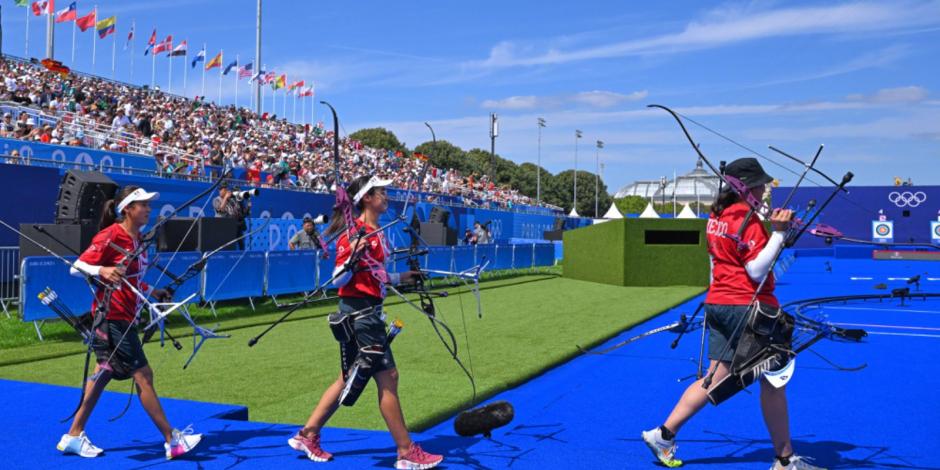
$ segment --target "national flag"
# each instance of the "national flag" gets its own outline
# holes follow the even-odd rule
[[[115,15],[100,21],[96,23],[96,28],[98,32],[99,38],[103,39],[109,35],[114,33],[116,29],[116,19]]]
[[[260,83],[264,83],[264,78],[267,73],[267,72],[261,69],[259,69],[249,80],[249,82],[256,81]]]
[[[414,157],[423,161],[427,161],[428,157],[427,156],[423,154],[418,152],[414,152]]]
[[[301,97],[313,97],[314,95],[314,90],[312,86],[303,89],[300,94]]]
[[[277,79],[272,82],[272,89],[276,91],[276,90],[284,88],[286,85],[286,76],[287,75],[283,74],[276,78]]]
[[[156,29],[154,28],[151,35],[148,40],[147,43],[148,45],[144,52],[145,56],[149,54],[152,50],[154,47],[156,43]]]
[[[237,60],[235,60],[225,67],[224,72],[223,70],[223,75],[228,75],[230,71],[234,68],[238,66]]]
[[[195,68],[196,64],[205,60],[205,57],[206,53],[205,49],[201,49],[191,63],[191,68]]]
[[[274,72],[268,72],[264,75],[262,83],[264,84],[268,84],[273,82],[276,78],[276,73]]]
[[[32,11],[35,16],[40,16],[44,14],[53,14],[54,8],[54,0],[40,0],[32,3]]]
[[[29,0],[15,0],[15,5],[19,7],[28,7],[29,5]]]
[[[76,2],[72,2],[66,9],[60,10],[56,12],[55,23],[61,23],[69,21],[75,21],[77,18],[77,6]]]
[[[188,46],[186,40],[183,40],[180,44],[175,47],[168,55],[168,57],[184,56],[187,55]]]
[[[252,76],[252,62],[238,68],[238,78],[241,79],[247,78]]]
[[[290,91],[304,86],[305,85],[305,81],[304,80],[300,80],[289,85],[288,90]]]
[[[168,35],[165,40],[161,42],[154,45],[152,51],[153,54],[156,55],[160,53],[172,50],[173,47],[172,42],[172,35]]]
[[[220,51],[214,58],[207,62],[205,66],[205,70],[209,70],[213,68],[221,67],[222,62],[223,58],[223,53]]]
[[[126,50],[135,36],[135,24],[136,23],[132,22],[132,25],[129,31],[126,42],[123,49]]]
[[[92,10],[90,13],[82,17],[76,19],[76,24],[81,31],[83,32],[95,26],[97,21],[96,16],[96,11]]]

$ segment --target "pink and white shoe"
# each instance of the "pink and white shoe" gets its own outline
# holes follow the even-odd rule
[[[300,431],[297,434],[288,440],[289,446],[295,450],[304,452],[310,460],[317,462],[326,462],[332,459],[332,454],[323,450],[320,446],[320,435],[316,435],[311,438],[306,438]]]
[[[408,451],[404,456],[400,456],[396,463],[396,469],[411,470],[423,470],[435,467],[443,461],[443,456],[425,452],[416,442],[412,444]]]
[[[201,440],[202,434],[194,434],[191,426],[188,426],[183,430],[172,429],[172,435],[171,442],[164,444],[167,460],[174,459],[187,453],[193,449]]]

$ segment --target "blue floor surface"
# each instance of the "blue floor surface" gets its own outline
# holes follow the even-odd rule
[[[812,349],[845,367],[868,363],[860,372],[839,372],[815,354],[802,353],[788,391],[793,440],[796,452],[814,457],[816,464],[833,468],[903,468],[940,469],[940,368],[936,358],[940,348],[940,300],[908,300],[903,307],[896,299],[821,306],[809,312],[845,325],[862,325],[872,333],[862,345],[822,341]],[[442,468],[628,468],[658,468],[639,436],[641,430],[660,425],[690,380],[678,381],[695,373],[701,331],[687,335],[675,351],[668,346],[676,336],[670,333],[652,336],[603,356],[581,356],[493,399],[509,400],[516,409],[516,419],[489,439],[455,437],[451,420],[413,436],[428,450],[447,455]],[[180,468],[388,468],[394,466],[394,450],[389,433],[329,428],[323,432],[323,446],[337,457],[329,464],[312,463],[285,445],[296,426],[243,421],[243,408],[164,399],[170,421],[181,424],[192,422],[196,430],[207,434],[202,445],[183,461],[164,462],[161,439],[137,403],[118,423],[106,421],[123,406],[127,395],[106,394],[88,427],[90,436],[108,455],[92,460],[60,456],[54,446],[66,426],[57,422],[78,397],[75,389],[0,380],[4,429],[0,442],[5,453],[3,468],[138,468],[164,464]],[[769,468],[774,454],[762,422],[757,386],[718,407],[708,406],[679,432],[679,455],[687,469]],[[884,292],[873,287],[882,282],[890,289],[905,286],[905,279],[922,274],[921,290],[940,292],[940,273],[940,263],[823,258],[798,258],[778,284],[778,295],[783,302],[810,297]],[[607,346],[649,329],[673,322],[681,311],[690,315],[700,299],[695,299],[609,340]]]

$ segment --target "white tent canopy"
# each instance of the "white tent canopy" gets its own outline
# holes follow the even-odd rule
[[[691,210],[690,206],[687,202],[686,204],[684,204],[682,209],[676,218],[685,219],[693,218],[697,218],[696,214]]]
[[[624,217],[622,213],[617,209],[616,205],[613,201],[608,211],[604,214],[603,219],[618,219]]]
[[[660,218],[658,214],[654,209],[651,201],[644,210],[639,216],[639,218]]]
[[[581,216],[577,213],[575,208],[572,208],[572,211],[567,215],[570,217],[579,217]]]

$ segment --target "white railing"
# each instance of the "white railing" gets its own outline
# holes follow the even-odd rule
[[[19,281],[19,248],[15,246],[9,246],[7,247],[0,247],[0,306],[8,318],[11,317],[10,310],[10,306],[19,304],[19,291],[18,287]]]

